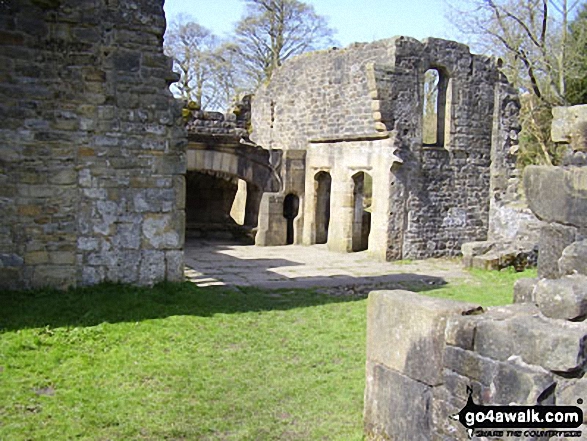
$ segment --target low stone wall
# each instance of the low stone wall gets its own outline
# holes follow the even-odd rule
[[[176,78],[171,73],[171,63],[163,53],[162,42],[165,25],[162,3],[149,0],[110,1],[104,0],[4,0],[0,5],[0,288],[64,287],[97,283],[103,281],[150,284],[163,280],[182,280],[183,274],[185,136],[180,114],[167,85]]]
[[[581,439],[587,440],[587,244],[584,238],[587,215],[587,168],[568,164],[562,167],[529,167],[525,175],[525,186],[529,206],[544,225],[541,231],[537,279],[523,279],[517,282],[514,291],[515,305],[483,309],[478,306],[430,298],[406,291],[377,291],[369,295],[367,342],[367,380],[365,396],[365,431],[369,440],[462,440],[468,437],[464,426],[450,417],[466,406],[469,388],[477,405],[558,405],[581,406],[584,414]],[[579,157],[587,148],[582,136],[570,137],[569,158]],[[583,133],[576,128],[583,124],[580,120],[572,124],[572,133]],[[547,439],[533,436],[519,436],[513,439]]]
[[[459,412],[467,402],[467,388],[471,386],[475,403],[481,405],[541,405],[551,404],[576,406],[587,390],[587,378],[583,378],[587,364],[587,323],[548,318],[536,305],[528,304],[489,308],[485,312],[478,306],[432,298],[406,291],[376,291],[369,295],[368,314],[366,384],[364,417],[367,440],[463,440],[468,438],[465,427],[450,417]],[[583,425],[583,439],[587,439],[587,425]],[[587,405],[582,405],[583,411],[587,416]]]

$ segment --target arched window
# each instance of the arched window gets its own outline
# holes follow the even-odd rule
[[[445,135],[449,112],[447,112],[448,103],[447,99],[450,82],[448,77],[442,69],[432,68],[426,71],[424,77],[424,85],[423,89],[424,93],[423,102],[423,145],[445,147]]]

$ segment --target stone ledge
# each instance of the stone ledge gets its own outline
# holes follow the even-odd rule
[[[377,362],[421,382],[432,386],[442,383],[442,371],[445,340],[445,330],[448,316],[467,314],[481,310],[481,306],[424,296],[408,291],[398,290],[394,291],[374,291],[370,293],[368,304],[367,345],[367,359],[372,362]]]
[[[493,320],[484,320],[477,325],[475,339],[474,349],[482,356],[500,361],[506,361],[512,356],[519,356],[528,364],[540,366],[552,372],[573,374],[585,367],[587,360],[587,323],[575,323],[547,318],[541,315],[537,314],[530,316],[515,316],[509,319],[501,321]]]
[[[571,167],[567,168],[538,166],[527,166],[524,173],[524,184],[529,206],[533,213],[541,220],[579,227],[587,227],[587,168]]]

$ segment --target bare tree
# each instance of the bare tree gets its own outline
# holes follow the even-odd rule
[[[312,6],[297,0],[245,0],[247,4],[246,15],[236,24],[234,49],[238,57],[243,73],[255,86],[270,78],[274,70],[290,57],[309,51],[326,47],[333,44],[333,30],[329,27],[325,18],[317,14]]]
[[[217,73],[222,63],[217,51],[220,46],[220,41],[212,32],[194,21],[189,16],[181,15],[171,22],[165,35],[164,44],[165,53],[174,60],[174,71],[180,75],[180,80],[172,85],[171,90],[177,97],[185,101],[193,103],[199,108],[203,109],[218,106],[219,94],[216,82]]]
[[[566,91],[567,71],[569,67],[569,52],[568,25],[571,15],[581,0],[471,0],[462,3],[467,7],[459,10],[449,5],[453,22],[476,50],[497,55],[504,61],[504,70],[510,81],[524,93],[522,121],[526,140],[529,148],[538,147],[542,153],[541,160],[550,165],[557,155],[549,138],[550,112],[553,106],[566,104]]]

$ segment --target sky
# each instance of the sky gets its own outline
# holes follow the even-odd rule
[[[317,13],[328,18],[330,26],[336,30],[335,38],[343,48],[354,42],[366,42],[401,35],[422,39],[427,37],[454,38],[453,28],[445,17],[443,0],[305,0],[305,2],[313,5]],[[165,0],[165,9],[168,21],[181,13],[191,15],[199,24],[211,30],[220,37],[228,36],[235,22],[239,20],[244,10],[244,0]]]

